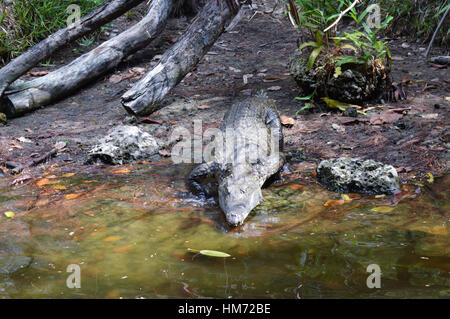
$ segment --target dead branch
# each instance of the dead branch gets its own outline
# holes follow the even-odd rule
[[[122,97],[122,104],[129,113],[140,115],[147,115],[153,112],[168,92],[180,82],[188,72],[192,70],[224,31],[224,29],[229,22],[235,15],[223,1],[209,0],[185,33],[170,49],[165,52],[159,63],[128,91]]]
[[[52,53],[75,40],[83,36],[92,32],[105,24],[121,15],[137,5],[144,0],[112,0],[104,3],[89,14],[82,18],[78,23],[74,23],[63,29],[56,32],[32,47],[24,53],[10,62],[0,70],[0,97],[4,92],[10,84],[41,61],[49,57]]]
[[[0,111],[11,117],[17,116],[53,102],[68,95],[87,83],[116,67],[124,58],[147,45],[162,31],[173,5],[173,0],[152,0],[147,15],[135,25],[89,52],[81,56],[72,62],[45,76],[23,83],[13,83],[5,92],[4,96],[0,98]]]

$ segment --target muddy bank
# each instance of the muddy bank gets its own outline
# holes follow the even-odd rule
[[[393,59],[393,78],[398,82],[406,80],[408,97],[406,101],[381,105],[372,105],[366,116],[355,118],[343,117],[340,112],[331,112],[322,105],[308,113],[295,116],[296,111],[304,105],[294,98],[303,94],[288,73],[287,63],[297,46],[297,37],[290,24],[279,10],[273,15],[249,13],[231,32],[223,34],[203,60],[173,91],[166,100],[163,108],[151,115],[144,123],[129,116],[120,104],[120,96],[140,78],[139,72],[133,76],[132,67],[148,69],[155,65],[164,49],[173,44],[189,23],[191,18],[182,18],[170,21],[168,28],[151,46],[129,58],[112,73],[87,86],[74,95],[50,106],[19,118],[9,120],[7,126],[0,126],[0,164],[9,161],[23,163],[50,150],[57,141],[66,141],[68,145],[65,151],[31,170],[37,174],[54,165],[72,170],[84,163],[87,150],[112,128],[120,124],[138,123],[147,131],[162,140],[167,140],[174,128],[178,126],[192,128],[194,120],[202,120],[203,130],[209,127],[217,127],[234,99],[248,96],[251,90],[266,89],[270,97],[276,100],[281,114],[296,118],[292,128],[284,128],[285,146],[288,151],[300,149],[306,154],[307,161],[314,164],[324,159],[346,156],[377,160],[395,166],[403,181],[430,172],[437,175],[447,170],[449,166],[448,142],[449,102],[444,98],[450,96],[448,68],[439,69],[425,63],[421,55],[424,45],[409,43],[406,48],[406,40],[396,39],[390,42]],[[72,47],[61,53],[52,58],[55,67],[39,67],[32,71],[49,71],[69,61],[75,54]],[[128,27],[131,22],[121,17],[113,25],[114,30],[120,31]],[[271,2],[264,4],[258,0],[259,11],[269,10],[273,7]],[[406,109],[394,112],[398,116],[392,121],[390,109]],[[436,47],[432,55],[445,54]],[[379,116],[378,122],[370,119]],[[279,30],[293,30],[287,33]]]

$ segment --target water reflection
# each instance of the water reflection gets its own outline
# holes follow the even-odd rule
[[[436,179],[435,184],[426,186],[419,193],[416,186],[407,186],[401,194],[383,198],[353,196],[351,200],[342,201],[337,194],[329,192],[315,183],[312,176],[292,176],[283,184],[275,185],[263,190],[264,200],[241,227],[229,228],[215,202],[203,203],[188,194],[183,177],[188,174],[189,167],[162,165],[138,165],[124,169],[109,168],[70,175],[61,173],[47,176],[48,181],[39,187],[36,182],[12,189],[0,180],[0,211],[14,211],[17,215],[12,219],[0,216],[0,296],[8,298],[26,297],[165,298],[274,298],[442,297],[448,298],[450,294],[449,215],[449,177]],[[382,270],[382,289],[369,289],[366,285],[368,264],[379,264]],[[81,289],[66,288],[68,264],[80,264],[82,274]],[[192,252],[187,248],[216,250],[231,254],[231,258],[215,258]]]

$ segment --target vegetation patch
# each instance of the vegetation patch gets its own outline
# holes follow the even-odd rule
[[[0,3],[0,65],[6,64],[11,59],[19,55],[27,49],[46,37],[67,25],[67,19],[70,14],[66,11],[69,5],[75,4],[80,6],[80,14],[82,16],[91,11],[103,2],[103,0],[80,0],[76,1],[70,0],[16,0],[12,1],[5,1]]]

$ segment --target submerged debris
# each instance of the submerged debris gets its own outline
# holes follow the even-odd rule
[[[88,152],[88,163],[95,162],[96,160],[100,160],[105,163],[110,164],[119,165],[139,160],[147,160],[151,157],[157,154],[162,144],[155,137],[135,126],[126,125],[122,125],[115,128],[106,136],[99,140],[99,142]]]
[[[342,157],[337,159],[325,160],[320,163],[317,168],[317,176],[320,182],[326,185],[330,190],[342,193],[386,194],[392,194],[400,185],[397,172],[393,166],[384,164],[373,160],[364,160]]]

